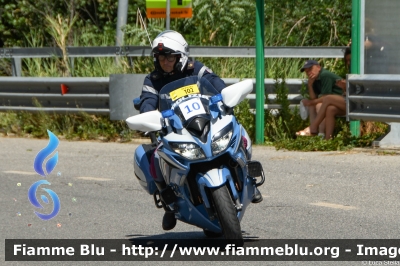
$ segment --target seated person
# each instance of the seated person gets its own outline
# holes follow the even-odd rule
[[[304,99],[303,102],[304,106],[310,107],[319,105],[319,109],[315,118],[311,123],[308,132],[304,131],[304,135],[309,136],[313,136],[318,134],[319,127],[325,119],[325,128],[322,129],[326,139],[332,138],[335,124],[335,116],[340,115],[345,115],[346,111],[346,103],[342,95],[344,91],[336,85],[337,80],[342,80],[339,76],[321,67],[317,61],[311,60],[307,60],[301,70],[301,72],[305,72],[308,77],[308,84],[310,99]],[[317,95],[313,90],[321,92]]]

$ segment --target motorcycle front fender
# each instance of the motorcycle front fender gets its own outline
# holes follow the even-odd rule
[[[204,203],[207,208],[210,208],[210,203],[208,199],[206,194],[205,187],[211,188],[215,188],[219,187],[228,183],[233,194],[234,200],[238,199],[238,194],[231,175],[229,169],[224,167],[225,168],[218,169],[214,168],[203,174],[198,172],[196,178]]]

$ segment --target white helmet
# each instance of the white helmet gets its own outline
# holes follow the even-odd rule
[[[160,33],[154,40],[152,46],[152,51],[155,57],[154,58],[155,67],[158,69],[161,69],[156,54],[180,54],[180,59],[175,65],[175,69],[176,69],[182,72],[186,66],[188,61],[189,52],[189,48],[187,43],[183,36],[179,33],[175,31],[171,30],[167,30]]]

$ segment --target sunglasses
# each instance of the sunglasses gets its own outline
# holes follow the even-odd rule
[[[170,54],[168,55],[156,55],[156,57],[161,61],[165,61],[163,60],[167,59],[167,61],[172,62],[175,60],[176,56],[177,55]]]

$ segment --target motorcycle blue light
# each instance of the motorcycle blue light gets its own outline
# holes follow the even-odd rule
[[[164,118],[168,118],[174,115],[174,111],[170,109],[171,110],[168,110],[162,111],[162,117]]]
[[[212,96],[210,99],[211,104],[214,104],[220,101],[222,101],[222,96],[221,94],[217,94],[217,95]]]

